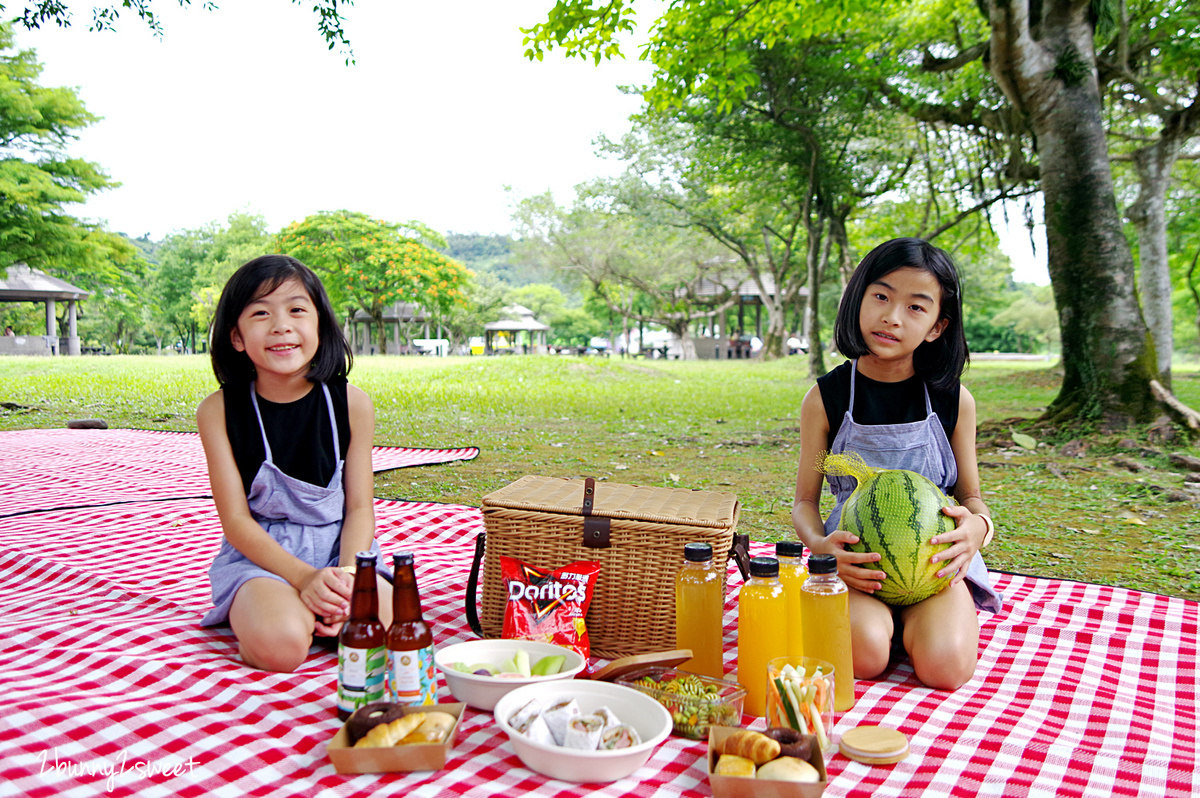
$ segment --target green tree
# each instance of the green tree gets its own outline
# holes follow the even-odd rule
[[[331,50],[336,47],[345,52],[347,63],[353,62],[353,57],[343,23],[340,5],[351,5],[350,0],[293,0],[293,4],[309,6],[317,16],[317,27]],[[92,16],[91,30],[115,30],[123,10],[128,10],[141,20],[157,35],[163,35],[162,25],[153,9],[153,0],[121,0],[121,3],[97,4],[91,6]],[[30,29],[39,28],[44,24],[51,23],[63,27],[70,26],[72,19],[70,8],[64,0],[28,0],[15,6],[21,9],[21,14],[15,21]],[[210,0],[201,0],[204,9],[216,8],[216,4]],[[191,0],[176,0],[179,6],[191,6]],[[0,2],[0,11],[6,11],[10,4]]]
[[[541,283],[535,283],[512,289],[509,293],[510,301],[528,308],[532,311],[535,318],[544,323],[553,326],[559,317],[566,311],[567,299],[563,292],[553,285]]]
[[[551,332],[550,343],[556,346],[576,348],[586,347],[593,337],[600,335],[603,331],[604,324],[583,308],[571,308],[563,311],[555,318]]]
[[[1102,26],[1097,45],[1099,80],[1104,96],[1113,158],[1131,164],[1137,194],[1124,210],[1135,230],[1139,293],[1143,311],[1155,344],[1157,366],[1164,382],[1169,383],[1174,342],[1173,291],[1168,229],[1169,209],[1168,192],[1175,181],[1178,160],[1197,157],[1188,147],[1200,136],[1200,84],[1196,79],[1196,66],[1200,61],[1200,9],[1185,0],[1134,0],[1115,4],[1115,14]],[[1175,35],[1163,37],[1163,30],[1175,30]]]
[[[1040,183],[1045,199],[1049,268],[1059,316],[1065,373],[1062,388],[1046,414],[1059,419],[1102,418],[1115,425],[1151,418],[1160,408],[1150,385],[1158,376],[1153,344],[1137,302],[1133,259],[1116,205],[1098,80],[1095,12],[1119,7],[1120,3],[1088,0],[975,0],[986,24],[982,41],[970,38],[973,31],[946,31],[947,10],[971,7],[965,2],[933,2],[916,7],[909,32],[955,33],[953,38],[929,36],[921,49],[916,35],[907,70],[900,70],[890,87],[899,92],[911,86],[922,92],[913,102],[945,110],[946,118],[969,126],[991,111],[978,97],[932,95],[907,78],[931,60],[939,70],[971,64],[983,64],[1016,113],[991,114],[1001,119],[1015,117],[1036,136]],[[685,103],[701,85],[710,84],[729,108],[741,101],[755,84],[750,59],[739,47],[727,48],[733,30],[759,36],[768,45],[782,37],[857,30],[878,30],[880,49],[893,49],[896,28],[880,22],[914,10],[913,4],[768,0],[752,4],[674,0],[656,25],[646,54],[658,68],[649,95]],[[528,55],[539,58],[546,49],[561,45],[569,55],[584,55],[597,60],[618,53],[614,36],[632,27],[631,0],[612,0],[597,7],[583,0],[562,0],[545,21],[527,30]],[[1170,26],[1159,35],[1170,38]]]
[[[100,227],[82,222],[68,213],[67,206],[84,201],[90,194],[115,186],[96,164],[67,156],[67,145],[78,137],[76,132],[96,122],[73,89],[43,87],[38,84],[42,69],[33,50],[12,51],[14,41],[11,24],[0,24],[0,269],[21,260],[36,268],[79,274],[104,266],[94,260],[98,250],[94,245]]]
[[[289,225],[278,235],[276,242],[279,251],[293,255],[320,273],[333,302],[352,313],[360,308],[369,315],[375,326],[380,353],[386,353],[388,340],[383,320],[384,311],[395,302],[414,303],[435,316],[445,316],[455,305],[467,302],[464,291],[471,273],[461,264],[439,253],[432,247],[444,247],[446,242],[440,235],[418,222],[396,224],[374,219],[363,213],[341,210],[316,214]]]
[[[590,290],[593,297],[605,303],[610,313],[621,319],[627,334],[629,322],[661,324],[682,340],[684,359],[695,359],[689,328],[696,321],[710,318],[730,303],[727,296],[701,295],[698,291],[703,276],[717,274],[723,265],[713,257],[715,248],[693,231],[615,210],[611,187],[599,181],[583,189],[571,207],[560,207],[549,192],[519,201],[514,216],[520,236],[519,249],[526,260],[547,265],[578,276]],[[610,329],[610,340],[615,338],[615,329]]]

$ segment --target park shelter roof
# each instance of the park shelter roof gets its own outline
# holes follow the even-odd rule
[[[774,277],[770,274],[762,274],[761,278],[763,287],[761,291],[752,277],[731,277],[724,280],[715,280],[706,276],[699,279],[692,287],[697,296],[714,296],[727,291],[732,294],[740,297],[742,302],[746,304],[754,304],[760,302],[762,295],[775,296],[777,291]],[[808,286],[803,286],[799,289],[798,296],[805,297],[809,292]]]
[[[0,281],[0,301],[6,302],[60,300],[80,300],[90,296],[90,292],[72,285],[62,280],[30,267],[22,261],[8,267]]]
[[[533,311],[526,307],[519,305],[512,305],[502,309],[502,313],[511,317],[484,324],[485,331],[502,331],[506,332],[527,331],[548,331],[551,327],[536,320],[533,315]]]

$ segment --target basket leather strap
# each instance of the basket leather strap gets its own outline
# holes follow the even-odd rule
[[[592,515],[594,505],[595,487],[595,478],[587,477],[584,484],[584,495],[582,507],[583,523],[583,545],[588,548],[610,548],[610,519]]]
[[[468,623],[475,635],[480,638],[484,637],[482,627],[478,615],[476,601],[480,569],[486,545],[486,532],[480,532],[477,536],[471,569],[469,573],[465,599],[465,606]]]
[[[732,546],[728,556],[733,558],[744,581],[749,578],[749,535],[744,533],[742,534],[735,534]]]

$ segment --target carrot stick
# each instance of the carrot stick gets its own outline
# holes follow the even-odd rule
[[[828,699],[829,685],[827,678],[814,679],[814,685],[816,688],[816,694],[815,703],[818,708],[822,710],[826,707],[826,703]]]
[[[768,700],[767,704],[768,708],[768,724],[771,726],[780,726],[785,725],[780,722],[779,710],[784,700],[779,691],[776,685],[776,680],[768,678],[767,685],[771,695],[777,700],[773,702]]]

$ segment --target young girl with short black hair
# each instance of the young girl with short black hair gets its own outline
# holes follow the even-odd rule
[[[386,573],[374,535],[372,448],[375,412],[368,396],[345,380],[353,358],[319,278],[299,260],[283,255],[264,255],[245,264],[230,278],[221,295],[211,330],[212,366],[221,388],[202,401],[197,412],[197,424],[207,459],[214,501],[225,537],[210,570],[214,607],[203,617],[202,625],[231,624],[243,660],[253,667],[290,673],[303,663],[315,636],[335,637],[348,614],[356,552],[374,551],[380,572]],[[390,622],[390,584],[380,578],[380,615],[386,627]]]
[[[797,535],[813,553],[835,555],[840,577],[849,585],[854,676],[874,679],[888,667],[897,626],[918,678],[929,687],[954,690],[970,679],[978,662],[978,609],[999,611],[1002,597],[992,588],[980,551],[994,536],[990,513],[981,496],[975,447],[976,417],[975,400],[959,380],[969,358],[963,327],[960,281],[948,254],[920,239],[900,238],[880,244],[863,259],[848,283],[840,303],[835,328],[835,344],[850,360],[818,379],[802,400],[801,451],[792,518]],[[838,528],[842,506],[857,484],[852,477],[826,477],[837,502],[824,521],[819,506],[823,478],[817,467],[822,452],[856,451],[871,466],[920,472],[959,502],[944,511],[955,519],[956,528],[930,541],[953,544],[932,559],[945,564],[938,576],[955,575],[950,585],[938,594],[908,607],[891,607],[871,595],[887,575],[871,567],[881,554],[850,552],[845,546],[858,542],[857,536]]]

